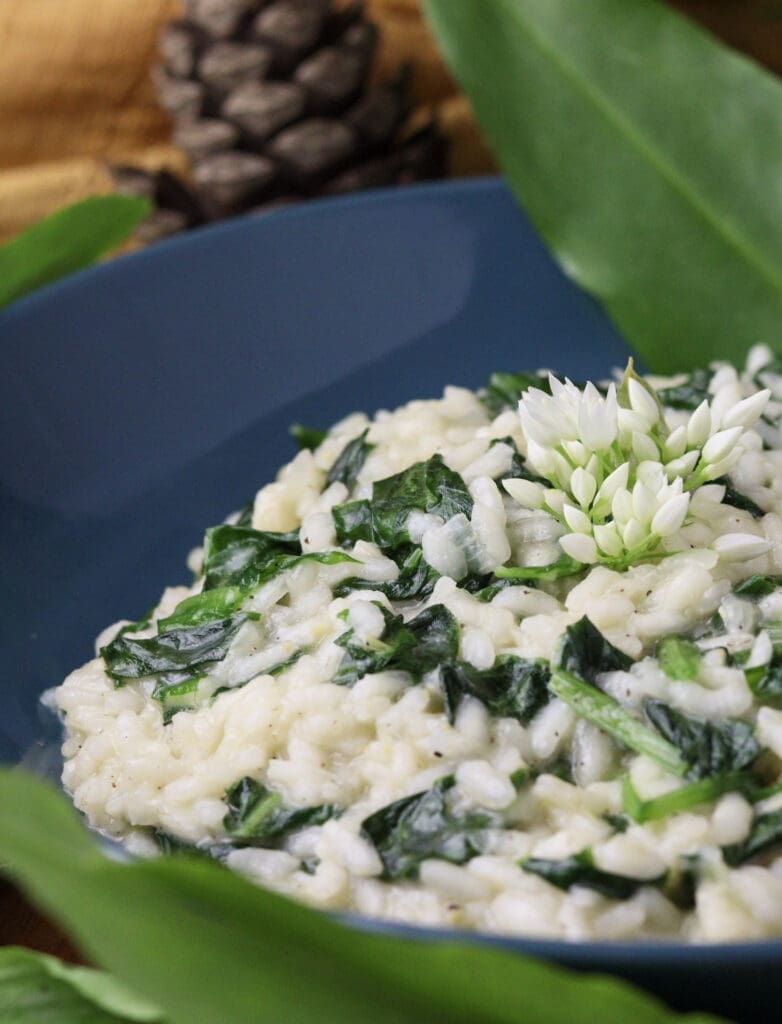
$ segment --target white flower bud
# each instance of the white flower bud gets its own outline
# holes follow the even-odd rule
[[[692,414],[687,425],[687,443],[689,447],[697,447],[704,443],[711,433],[712,423],[712,419],[708,401],[704,400]]]
[[[570,488],[573,495],[582,507],[587,508],[591,503],[597,490],[597,483],[595,477],[590,473],[584,469],[579,467],[573,473],[570,482]]]
[[[628,382],[628,389],[630,402],[632,409],[646,420],[647,420],[650,427],[659,421],[659,411],[658,406],[655,400],[643,384],[631,377]]]
[[[591,454],[580,441],[567,441],[563,446],[571,460],[579,466],[584,466],[587,462]]]
[[[606,478],[600,488],[596,499],[601,502],[610,503],[619,489],[626,489],[629,477],[629,463],[623,463]]]
[[[632,497],[634,517],[642,523],[648,523],[651,519],[658,507],[657,494],[640,481],[637,481],[633,488]]]
[[[665,472],[669,478],[689,476],[694,469],[698,461],[700,454],[698,450],[693,450],[685,454],[666,463],[665,468]]]
[[[502,486],[511,497],[521,505],[530,509],[537,509],[543,506],[545,489],[539,484],[529,480],[510,478],[502,480]]]
[[[742,451],[740,447],[736,447],[722,459],[715,463],[704,467],[703,476],[703,480],[715,480],[729,473],[741,456]]]
[[[578,425],[580,436],[587,447],[593,451],[601,451],[609,449],[617,436],[617,412],[616,389],[614,384],[610,385],[604,399],[590,381],[585,387],[580,402]]]
[[[638,432],[644,434],[648,431],[649,426],[645,419],[631,409],[619,408],[617,415],[618,423],[620,432],[624,438],[631,437],[634,432]]]
[[[768,552],[773,546],[771,542],[754,534],[740,533],[732,533],[720,536],[713,542],[713,550],[717,553],[721,560],[726,562],[739,561],[748,561]]]
[[[645,540],[648,536],[648,530],[646,525],[642,523],[637,519],[631,518],[625,527],[622,532],[622,539],[625,547],[629,550],[633,549]]]
[[[767,388],[744,399],[733,406],[723,415],[721,423],[722,428],[741,427],[746,430],[753,426],[765,409],[771,394]]]
[[[597,547],[592,537],[582,533],[567,534],[559,539],[559,543],[565,553],[576,560],[585,564],[592,564],[598,560],[598,556]]]
[[[623,549],[622,542],[616,531],[616,526],[612,523],[598,524],[593,527],[593,532],[596,543],[602,552],[611,557],[616,557],[620,555]]]
[[[663,452],[666,459],[675,459],[683,455],[686,449],[687,443],[687,427],[684,425],[680,425],[669,435],[664,444]]]
[[[572,505],[566,503],[563,508],[563,514],[567,524],[573,532],[587,534],[591,533],[592,525],[590,518],[584,512]]]
[[[655,461],[659,459],[659,451],[654,441],[648,434],[638,431],[634,431],[632,437],[632,444],[634,453],[639,462],[647,460],[651,461]]]
[[[736,426],[718,432],[708,439],[702,448],[702,457],[705,462],[710,464],[715,463],[723,459],[733,450],[743,431],[742,426]]]
[[[562,516],[566,496],[563,491],[556,489],[549,489],[544,492],[544,498],[545,504],[554,514]]]
[[[671,536],[679,530],[683,524],[687,514],[690,499],[688,494],[680,494],[668,499],[658,510],[653,517],[651,525],[651,532],[661,537]]]
[[[632,495],[624,488],[617,491],[612,501],[612,513],[614,518],[622,528],[629,522],[633,515],[633,506]]]

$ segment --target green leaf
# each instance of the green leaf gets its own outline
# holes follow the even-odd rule
[[[703,401],[707,401],[711,398],[709,387],[714,376],[714,372],[710,369],[698,368],[680,384],[661,389],[656,393],[663,407],[687,411],[694,411]]]
[[[297,556],[301,554],[298,532],[280,533],[257,531],[248,526],[223,524],[209,529],[205,532],[203,573],[205,590],[228,586],[235,586],[247,591],[254,589],[271,576],[267,574],[286,556]]]
[[[515,374],[498,372],[492,373],[487,384],[479,396],[481,401],[491,416],[495,418],[504,411],[517,408],[523,392],[532,386],[550,395],[550,387],[548,377],[523,371]]]
[[[414,464],[402,472],[374,483],[372,501],[361,500],[334,507],[332,513],[340,543],[353,542],[361,539],[374,542],[382,549],[396,549],[411,542],[407,531],[407,522],[411,513],[417,510],[433,514],[447,520],[460,513],[470,516],[473,504],[470,494],[460,475],[445,465],[441,455],[436,454],[428,460]]]
[[[716,1024],[716,1018],[705,1014],[682,1016],[619,979],[575,973],[510,952],[472,942],[422,942],[353,929],[255,886],[204,858],[182,856],[123,864],[100,854],[64,797],[37,779],[17,771],[0,771],[0,860],[38,903],[68,929],[85,953],[163,1008],[173,1024],[257,1024],[262,1021],[296,1024],[430,1024],[569,1024],[586,1016],[603,1024]]]
[[[0,308],[32,291],[71,273],[87,267],[123,242],[151,211],[151,204],[145,199],[115,195],[90,198],[64,208],[45,218],[0,247]]]
[[[745,677],[750,688],[755,696],[764,703],[778,706],[782,705],[782,655],[779,651],[775,650],[770,663],[745,670]]]
[[[646,364],[658,372],[680,372],[720,358],[736,361],[761,337],[779,346],[782,317],[782,198],[777,185],[782,156],[782,84],[774,75],[732,51],[661,2],[641,0],[424,0],[424,7],[444,57],[473,105],[485,136],[510,185],[565,273],[598,299]]]
[[[499,579],[504,579],[520,581],[551,581],[578,574],[587,567],[563,552],[561,556],[555,562],[542,566],[510,567],[500,567],[495,570],[495,576]]]
[[[195,626],[221,619],[227,618],[238,608],[246,596],[245,592],[235,587],[222,587],[217,589],[201,592],[181,601],[170,616],[158,620],[157,626],[159,634],[175,628]]]
[[[766,596],[774,592],[782,586],[782,575],[768,575],[754,574],[741,582],[734,589],[734,594],[757,597]]]
[[[653,759],[671,774],[682,776],[688,770],[688,765],[675,745],[645,726],[631,715],[623,706],[593,685],[562,669],[555,669],[549,684],[549,690],[566,703],[573,711],[610,735],[624,746]]]
[[[721,477],[713,481],[714,483],[725,487],[725,493],[722,500],[724,504],[750,513],[752,517],[758,519],[763,517],[765,513],[752,499],[736,490],[732,485],[728,477]]]
[[[162,1012],[109,975],[91,968],[71,966],[53,957],[17,947],[5,947],[0,950],[0,1020],[9,1024],[132,1024],[163,1024]]]
[[[661,669],[670,679],[690,681],[697,679],[701,658],[700,650],[695,644],[681,637],[669,636],[659,642],[655,654]]]
[[[454,722],[460,704],[464,696],[471,696],[480,701],[494,716],[515,718],[526,726],[549,700],[547,683],[550,677],[548,663],[524,659],[516,656],[507,656],[497,660],[494,666],[483,671],[466,662],[443,666],[441,673],[441,685],[446,712],[450,722]]]
[[[590,850],[584,850],[579,853],[561,860],[551,860],[540,858],[528,858],[519,862],[524,871],[538,875],[560,889],[568,890],[573,886],[580,886],[591,889],[610,899],[617,900],[625,900],[631,897],[641,888],[648,885],[659,886],[665,881],[665,875],[650,879],[641,879],[604,871],[596,867]]]
[[[456,784],[453,775],[440,780],[429,790],[397,801],[374,813],[362,822],[362,831],[375,847],[383,863],[384,868],[383,877],[388,879],[417,878],[421,861],[432,858],[440,859],[461,865],[484,851],[483,833],[498,822],[495,816],[484,813],[474,813],[462,816],[454,815],[448,805],[447,792]]]
[[[333,588],[334,597],[342,597],[354,590],[370,590],[383,593],[391,601],[405,601],[415,598],[420,600],[430,595],[440,574],[425,561],[421,547],[414,547],[408,550],[400,549],[395,556],[401,558],[400,573],[395,581],[380,582],[354,577],[347,579]]]
[[[323,441],[327,435],[326,431],[315,428],[311,428],[294,422],[289,428],[289,432],[292,437],[298,446],[300,450],[315,450]]]
[[[560,640],[556,658],[556,666],[588,682],[595,684],[599,674],[619,670],[626,671],[633,665],[633,659],[610,643],[586,616],[566,628],[565,632]]]
[[[284,806],[281,795],[268,789],[250,777],[244,777],[230,787],[226,794],[228,810],[223,823],[232,845],[267,847],[277,845],[294,832],[307,827],[322,824],[339,813],[339,809],[332,805],[322,805],[306,808],[290,808]]]
[[[737,792],[750,796],[756,785],[750,776],[734,773],[703,779],[688,784],[649,800],[641,800],[628,775],[623,780],[622,796],[624,813],[640,824],[663,819],[673,814],[680,813],[714,801],[727,792]]]
[[[333,682],[339,685],[352,686],[365,675],[387,670],[407,671],[416,682],[430,671],[455,659],[459,649],[460,633],[457,621],[451,612],[443,605],[433,605],[405,624],[401,615],[394,615],[378,604],[385,618],[386,626],[380,639],[364,644],[354,641],[354,631],[350,629],[337,638],[335,643],[346,651]]]
[[[119,685],[131,679],[166,675],[166,683],[179,684],[206,674],[212,666],[224,658],[237,633],[247,621],[259,617],[252,613],[243,613],[212,621],[189,627],[174,627],[154,637],[139,639],[126,636],[114,640],[100,650],[108,675]]]
[[[498,444],[504,444],[512,449],[513,454],[508,472],[502,474],[496,478],[501,480],[510,478],[523,479],[539,483],[546,487],[551,487],[550,482],[528,468],[526,460],[518,451],[516,443],[509,435],[505,437],[493,439],[489,445],[489,450]]]
[[[342,451],[335,461],[328,473],[326,483],[327,487],[339,481],[349,488],[355,483],[367,457],[375,446],[366,442],[366,437],[370,428],[367,427],[359,436],[347,443]]]
[[[755,738],[753,727],[739,719],[727,719],[717,722],[705,721],[678,711],[657,699],[647,698],[644,702],[644,712],[648,720],[662,737],[679,749],[688,766],[687,777],[696,780],[742,771],[750,766],[760,753],[760,747]]]

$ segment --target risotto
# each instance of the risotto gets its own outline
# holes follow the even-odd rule
[[[570,940],[674,938],[692,942],[782,937],[782,369],[767,348],[755,348],[743,373],[723,364],[672,379],[640,378],[630,367],[612,383],[577,385],[549,374],[495,374],[480,392],[449,386],[440,400],[415,401],[395,411],[351,415],[326,433],[294,428],[302,449],[245,509],[205,532],[204,546],[189,555],[194,584],[168,588],[148,616],[112,625],[97,638],[97,656],[46,696],[65,725],[63,783],[90,824],[142,856],[193,847],[257,883],[317,906],[412,923]]]

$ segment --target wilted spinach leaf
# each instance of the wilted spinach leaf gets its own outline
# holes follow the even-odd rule
[[[558,888],[568,890],[573,886],[580,886],[591,889],[610,899],[617,900],[625,900],[631,897],[641,888],[648,885],[659,886],[665,879],[665,875],[650,879],[642,879],[606,872],[595,867],[593,856],[590,850],[586,849],[577,854],[561,860],[552,860],[532,857],[519,862],[523,870],[541,877]]]
[[[226,793],[228,812],[222,822],[232,846],[268,847],[281,844],[291,833],[315,825],[320,825],[341,812],[335,805],[323,805],[297,809],[286,807],[280,794],[270,790],[250,777],[244,777],[231,786]]]
[[[415,598],[420,599],[430,595],[440,574],[425,561],[421,547],[412,547],[408,549],[400,549],[396,554],[401,560],[400,571],[396,580],[383,582],[379,582],[353,577],[346,580],[334,587],[333,592],[336,597],[342,597],[354,590],[369,590],[381,592],[392,601],[403,601]]]
[[[769,663],[745,670],[745,676],[748,684],[753,693],[757,698],[765,703],[776,704],[782,704],[782,653],[775,651]]]
[[[757,597],[766,596],[774,592],[782,586],[782,575],[770,575],[754,574],[741,582],[734,589],[734,594]]]
[[[729,866],[736,867],[778,845],[782,845],[782,809],[761,816],[756,819],[748,837],[741,843],[723,847],[723,858]]]
[[[157,624],[159,634],[175,628],[190,627],[228,617],[237,609],[246,596],[245,592],[236,587],[223,587],[196,594],[181,601],[170,616],[159,620]]]
[[[675,636],[664,637],[658,644],[655,655],[662,670],[671,680],[695,680],[698,675],[701,658],[701,654],[699,648],[689,640]]]
[[[491,416],[495,417],[507,409],[516,409],[520,400],[522,393],[530,387],[534,387],[550,394],[550,386],[547,376],[526,372],[521,372],[516,374],[496,372],[492,373],[484,390],[479,396],[481,401]]]
[[[499,658],[491,669],[481,670],[466,662],[443,666],[441,674],[441,685],[446,713],[451,724],[455,721],[459,705],[464,696],[471,696],[482,702],[494,716],[515,718],[526,726],[549,699],[548,682],[550,678],[548,663],[524,659],[513,655]]]
[[[402,616],[394,615],[378,604],[383,613],[386,625],[381,638],[364,645],[356,641],[352,628],[334,641],[346,651],[334,680],[339,685],[351,686],[365,675],[386,670],[408,671],[417,682],[428,672],[452,660],[457,656],[459,647],[459,628],[456,619],[444,605],[433,605],[405,624]]]
[[[370,428],[367,427],[359,436],[347,443],[329,471],[326,482],[327,487],[339,481],[349,488],[354,484],[362,468],[367,457],[375,446],[366,442],[366,437]]]
[[[289,428],[289,432],[292,437],[298,446],[300,450],[314,450],[322,443],[328,432],[315,428],[311,428],[294,422]]]
[[[206,530],[204,549],[204,591],[229,587],[239,588],[247,593],[254,591],[278,574],[308,560],[329,565],[353,560],[349,555],[339,551],[301,553],[298,531],[290,533],[259,532],[249,527],[232,526],[225,524]]]
[[[500,567],[495,570],[495,575],[499,578],[520,581],[552,581],[577,574],[584,570],[587,566],[575,560],[564,552],[555,562],[543,566],[507,567]]]
[[[536,583],[532,580],[513,579],[503,578],[491,581],[485,586],[473,592],[473,596],[478,600],[485,603],[489,603],[501,592],[511,587],[522,586],[532,589],[536,589]]]
[[[751,499],[745,495],[737,491],[732,485],[728,477],[722,477],[712,481],[725,487],[725,493],[722,500],[724,504],[749,512],[753,518],[762,518],[765,514],[763,510]]]
[[[577,622],[567,627],[561,640],[556,662],[557,666],[580,678],[596,685],[598,675],[605,672],[629,669],[633,663],[632,659],[610,643],[585,615]]]
[[[750,766],[761,752],[750,724],[737,719],[728,719],[718,722],[710,722],[687,715],[674,709],[657,699],[647,698],[644,702],[644,712],[649,722],[665,739],[678,748],[689,767],[685,777],[695,780],[740,771]]]
[[[152,676],[165,677],[163,683],[173,685],[196,679],[208,673],[213,666],[224,658],[237,633],[246,622],[259,616],[253,613],[242,613],[190,627],[174,627],[154,637],[138,639],[126,636],[115,639],[100,650],[108,674],[119,686],[129,680]]]
[[[435,783],[432,789],[397,801],[374,813],[362,822],[362,832],[373,843],[384,865],[383,877],[387,879],[416,878],[421,862],[430,858],[442,859],[460,865],[483,852],[483,832],[497,823],[495,817],[486,813],[474,813],[459,817],[454,815],[448,807],[447,793],[455,784],[454,776],[447,776]]]
[[[688,411],[693,411],[705,400],[710,399],[709,387],[714,375],[713,371],[709,369],[696,369],[687,379],[680,384],[657,390],[657,394],[663,406],[674,409]]]
[[[332,514],[340,543],[364,540],[376,543],[382,549],[391,550],[410,543],[407,525],[410,514],[416,510],[438,515],[445,521],[460,513],[470,516],[473,504],[470,494],[460,475],[445,465],[440,454],[436,454],[426,461],[417,463],[398,474],[374,483],[372,499],[352,502],[333,507]]]

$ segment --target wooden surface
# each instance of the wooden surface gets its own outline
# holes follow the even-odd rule
[[[177,12],[177,0],[0,0],[0,241],[64,203],[110,190],[111,183],[104,164],[109,160],[136,162],[149,168],[167,166],[186,172],[187,162],[169,142],[170,125],[157,105],[150,77],[159,27]],[[400,61],[413,60],[415,93],[423,108],[435,108],[452,141],[451,174],[461,175],[487,172],[493,166],[465,102],[458,94],[421,22],[417,0],[368,0],[367,7],[383,32],[375,74],[387,76]],[[782,0],[673,0],[676,4],[729,42],[782,74]],[[76,960],[77,954],[68,941],[31,908],[11,884],[0,882],[0,945],[18,943]]]

